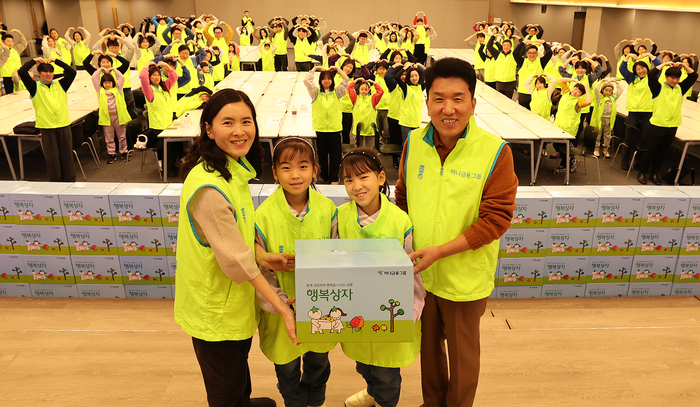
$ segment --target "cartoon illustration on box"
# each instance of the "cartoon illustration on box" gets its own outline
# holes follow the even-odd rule
[[[55,215],[59,214],[52,206],[45,211],[50,215],[45,217],[40,214],[28,209],[29,210],[24,211],[20,208],[17,212],[18,212],[18,218],[21,223],[49,224],[63,224],[62,219],[57,219]],[[15,202],[16,205],[21,204],[21,202]]]
[[[532,286],[541,285],[544,281],[543,271],[545,266],[545,259],[542,257],[538,258],[508,259],[500,259],[499,262],[495,284],[498,286]]]
[[[32,279],[25,275],[23,271],[20,267],[17,266],[11,269],[11,274],[4,272],[0,275],[0,282],[27,282]]]
[[[177,228],[171,227],[163,228],[163,233],[165,240],[163,244],[167,256],[176,256],[177,250]]]
[[[163,256],[166,252],[164,247],[162,228],[121,228],[117,227],[116,234],[117,243],[116,245],[119,255],[128,256]]]
[[[0,227],[0,252],[9,254],[13,252],[19,252],[19,247],[16,247],[17,240],[15,236],[17,236],[19,232],[15,225],[6,224],[2,224]]]
[[[631,274],[630,282],[647,282],[651,283],[668,282],[672,282],[677,259],[677,256],[636,256],[633,263],[633,271]]]
[[[663,228],[641,227],[637,241],[638,248],[634,252],[639,255],[644,255],[648,254],[653,255],[669,255],[673,254],[678,255],[681,251],[681,241],[683,238],[683,228]],[[687,246],[683,248],[688,249]]]
[[[549,240],[549,246],[546,250],[546,256],[576,256],[589,255],[591,252],[591,245],[590,241],[593,230],[590,228],[572,228],[570,229],[550,229]]]
[[[585,276],[583,280],[589,283],[610,283],[629,282],[630,276],[629,263],[624,262],[625,265],[616,262],[615,260],[607,261],[608,258],[602,258],[598,259],[593,259],[590,264],[591,276]]]
[[[54,256],[23,256],[25,260],[26,269],[32,277],[31,280],[32,283],[67,284],[75,284],[76,280],[73,274],[72,266],[68,257]]]
[[[122,284],[122,279],[118,260],[116,256],[110,257],[88,257],[72,258],[73,265],[74,269],[77,274],[76,279],[79,284],[83,283],[90,284]]]
[[[558,213],[555,215],[556,219],[555,221],[555,225],[560,226],[567,226],[574,227],[578,223],[584,224],[582,223],[589,224],[591,217],[595,214],[590,210],[588,210],[581,215],[586,217],[585,219],[574,216],[567,212],[563,213]]]
[[[691,257],[680,258],[677,265],[675,274],[673,280],[674,283],[700,283],[700,258],[692,256],[694,257]]]
[[[543,257],[545,254],[545,243],[548,233],[548,229],[533,229],[511,229],[501,238],[499,252],[499,257],[503,258],[518,257]]]
[[[2,219],[4,221],[8,220],[7,214],[8,216],[9,212],[9,211],[7,207],[3,206],[1,206],[0,209],[0,219]]]
[[[663,214],[666,210],[666,204],[655,203],[646,205],[647,210],[646,219],[643,219],[642,224],[644,226],[683,226],[685,213],[681,208],[673,212],[671,216]],[[673,211],[672,207],[670,210]]]
[[[516,198],[516,205],[511,222],[511,227],[516,228],[544,228],[548,227],[550,222],[549,217],[549,212],[551,211],[552,199],[548,193],[538,187],[519,187]]]
[[[342,311],[342,309],[336,307],[332,307],[327,315],[323,316],[321,310],[314,306],[308,313],[308,315],[311,321],[311,334],[323,334],[325,329],[331,333],[335,332],[339,334],[344,327],[341,317],[348,315]]]
[[[19,237],[19,242],[12,237],[7,239],[12,251],[17,244],[18,252],[25,254],[38,254],[42,255],[59,254],[55,252],[68,253],[65,247],[65,229],[61,226],[36,226],[35,228],[20,230]]]

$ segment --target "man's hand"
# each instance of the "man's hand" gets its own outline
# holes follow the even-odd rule
[[[439,248],[434,246],[428,246],[410,254],[409,257],[414,263],[414,274],[417,274],[423,271],[433,264],[433,263],[441,258]]]

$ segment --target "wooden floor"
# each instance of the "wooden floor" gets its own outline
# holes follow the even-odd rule
[[[658,297],[650,298],[491,300],[482,322],[482,368],[476,406],[530,406],[617,407],[700,406],[700,301],[695,297]],[[206,406],[204,386],[189,338],[172,320],[172,300],[117,300],[0,298],[0,406]],[[362,380],[338,346],[331,353],[332,373],[328,388],[326,406],[340,406],[349,394],[364,387]],[[250,357],[254,396],[271,396],[282,406],[272,365],[260,352],[255,338]],[[399,405],[416,407],[421,404],[419,360],[403,371],[403,392]]]

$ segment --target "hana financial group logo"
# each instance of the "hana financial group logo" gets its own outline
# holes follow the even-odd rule
[[[422,180],[424,171],[424,165],[420,165],[419,167],[419,171],[417,177],[420,180]]]

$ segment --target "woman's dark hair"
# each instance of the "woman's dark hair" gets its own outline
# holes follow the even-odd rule
[[[576,69],[582,68],[588,71],[588,63],[585,61],[577,61],[574,67]]]
[[[148,74],[149,84],[153,85],[150,81],[150,77],[156,72],[160,73],[160,69],[158,66],[154,65],[150,65],[148,69]],[[162,80],[162,77],[161,80],[159,84],[157,85],[163,90],[167,92],[168,90],[165,84],[165,81]]]
[[[327,77],[331,80],[331,85],[329,89],[329,91],[333,91],[334,89],[335,83],[334,79],[336,74],[334,71],[327,70],[320,72],[319,81],[319,90],[324,93],[325,89],[322,83],[323,79]]]
[[[390,56],[389,60],[393,65],[394,61],[394,60],[397,55],[401,56],[401,57],[403,61],[403,57],[402,54],[398,51],[393,51]]]
[[[312,146],[306,141],[298,137],[291,136],[293,137],[283,137],[275,146],[273,150],[273,166],[277,168],[282,161],[286,162],[291,161],[298,157],[307,158],[315,168],[317,164],[315,158],[315,152]]]
[[[108,73],[104,74],[100,80],[100,86],[104,88],[104,83],[106,82],[110,82],[112,83],[112,87],[116,87],[116,82],[112,74],[106,74]]]
[[[81,32],[77,31],[76,30],[73,34],[73,38],[75,41],[75,36],[76,34],[80,36],[80,39],[76,41],[83,41],[84,39],[84,38]]]
[[[431,86],[435,79],[440,78],[459,78],[465,81],[472,96],[474,98],[476,85],[476,74],[472,65],[464,60],[456,58],[443,58],[434,63],[432,66],[425,71],[425,87],[426,93],[429,97]]]
[[[535,82],[537,83],[537,82],[541,83],[546,87],[548,85],[547,80],[544,76],[539,76],[536,80]]]
[[[680,78],[682,73],[682,71],[680,67],[672,66],[666,70],[665,76],[668,77]]]
[[[649,68],[645,61],[638,61],[634,63],[632,71],[633,74],[636,74],[637,68],[638,66],[642,66],[647,72],[648,74]]]
[[[341,181],[347,176],[357,176],[368,172],[372,172],[379,174],[384,170],[379,156],[376,151],[368,148],[355,148],[345,155],[341,162],[340,175]],[[380,192],[385,194],[388,198],[390,192],[388,184],[385,182],[379,188]]]
[[[405,83],[408,85],[413,85],[410,81],[410,76],[413,71],[417,72],[419,76],[419,79],[416,85],[420,85],[423,79],[423,75],[421,75],[420,70],[419,70],[415,67],[411,66],[411,67],[405,70],[406,76]]]
[[[115,40],[110,39],[106,41],[106,45],[107,47],[114,46],[119,46],[119,42],[115,39]]]
[[[231,181],[232,176],[228,168],[228,155],[216,145],[216,141],[208,137],[206,125],[211,124],[223,107],[231,103],[243,102],[250,108],[255,128],[255,136],[250,149],[245,157],[253,167],[259,177],[262,173],[262,159],[263,149],[260,143],[259,131],[255,106],[244,92],[232,89],[224,89],[215,93],[206,104],[203,110],[200,122],[200,135],[196,138],[179,171],[180,178],[184,181],[189,173],[199,162],[203,162],[205,171],[212,173],[217,172],[227,182]]]
[[[580,83],[578,83],[574,85],[574,88],[579,89],[583,96],[584,95],[586,94],[586,90],[585,86]]]
[[[348,58],[341,64],[340,69],[343,70],[344,66],[348,65],[352,65],[353,69],[353,70],[349,76],[353,76],[352,75],[355,71],[356,64],[354,63],[356,62],[355,60],[351,58]]]
[[[57,34],[59,37],[60,39],[60,35],[58,35],[59,34],[57,30],[55,28],[51,28],[49,31],[49,36],[50,36],[52,32],[56,32]]]
[[[398,40],[399,38],[397,33],[393,31],[392,31],[389,36],[389,42],[398,42]],[[396,37],[395,38],[395,41],[392,41],[392,36]]]
[[[625,49],[628,49],[630,53],[632,53],[636,54],[636,52],[633,46],[629,44],[628,44],[624,46],[623,45],[622,52],[624,56],[624,53]]]
[[[110,66],[113,66],[113,61],[112,57],[111,57],[107,55],[100,55],[98,58],[98,66],[101,66],[101,61],[105,59],[106,59],[110,62]]]

